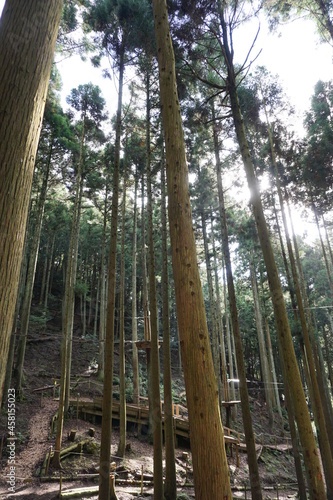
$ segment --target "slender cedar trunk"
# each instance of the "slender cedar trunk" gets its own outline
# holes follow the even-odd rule
[[[328,370],[329,377],[331,388],[331,392],[333,396],[333,375],[332,362],[331,355],[332,349],[330,349],[328,336],[324,326],[323,331],[323,335],[325,347],[326,355],[326,362]]]
[[[18,333],[18,328],[19,310],[20,312],[23,296],[24,288],[23,284],[26,278],[27,264],[27,230],[26,233],[23,252],[23,259],[21,267],[20,277],[19,284],[19,289],[16,302],[15,310],[13,331],[10,340],[10,344],[7,363],[5,380],[4,385],[4,394],[7,395],[8,393],[8,389],[11,388],[14,361],[15,353],[16,337]],[[7,403],[7,399],[3,399],[2,404],[3,409]]]
[[[273,351],[271,341],[270,331],[267,317],[266,304],[265,300],[263,300],[263,313],[265,328],[267,343],[268,358],[269,362],[269,367],[272,377],[273,386],[275,398],[275,406],[277,409],[280,418],[282,429],[282,434],[284,434],[283,417],[281,408],[277,377],[276,374],[276,365],[274,359]],[[262,296],[264,295],[264,282],[262,272],[260,274],[260,284],[261,288]]]
[[[146,255],[145,228],[145,214],[144,197],[145,193],[144,188],[144,173],[142,173],[141,186],[142,213],[141,218],[141,238],[142,258],[143,300],[144,328],[144,340],[149,341],[151,340],[151,327],[149,310],[147,272]],[[148,434],[151,438],[153,430],[153,406],[152,383],[151,350],[146,348],[147,374],[148,395],[149,411],[149,417]]]
[[[54,250],[56,234],[55,230],[52,236],[52,240],[51,247],[49,255],[48,262],[46,277],[45,289],[44,302],[44,312],[46,318],[47,316],[48,302],[49,292],[50,294],[51,272],[53,261]]]
[[[232,271],[229,243],[225,204],[222,181],[218,139],[216,126],[214,121],[213,129],[214,139],[215,160],[216,164],[219,205],[222,240],[222,246],[224,257],[226,272],[230,311],[233,334],[235,342],[235,349],[240,387],[241,406],[248,459],[249,470],[252,498],[256,500],[262,500],[262,495],[255,446],[255,438],[253,430],[249,399],[247,387],[245,366],[237,306],[236,296]]]
[[[269,419],[269,424],[272,429],[274,422],[273,411],[273,398],[272,387],[269,382],[270,382],[270,378],[267,354],[264,333],[262,317],[259,300],[258,288],[256,279],[256,275],[254,263],[250,261],[250,275],[252,292],[253,296],[254,308],[257,331],[259,347],[260,360],[264,386],[265,396]]]
[[[61,449],[64,415],[68,408],[69,400],[70,378],[71,347],[73,324],[73,304],[75,296],[75,287],[79,230],[79,222],[82,191],[82,167],[80,157],[76,179],[76,194],[73,211],[73,215],[71,233],[67,263],[63,310],[62,327],[61,364],[61,374],[57,428],[55,446],[55,450],[52,462],[53,467],[60,468],[60,453]]]
[[[105,340],[105,357],[104,380],[102,412],[101,446],[100,455],[99,492],[99,500],[110,500],[110,465],[111,443],[112,421],[112,400],[113,386],[114,342],[116,285],[117,232],[118,224],[119,181],[120,146],[122,118],[122,101],[123,89],[125,44],[124,35],[121,44],[119,58],[119,80],[118,101],[116,121],[116,131],[113,182],[112,212],[111,221],[111,237],[109,258],[108,281],[107,310]]]
[[[169,300],[168,252],[167,251],[167,221],[166,198],[166,190],[165,167],[164,154],[161,164],[161,211],[162,233],[162,293],[163,345],[163,371],[164,393],[164,423],[165,445],[165,479],[164,494],[166,500],[177,500],[177,495],[175,456],[174,429],[173,422],[172,399],[171,357],[170,343]]]
[[[219,12],[222,30],[223,52],[228,70],[227,83],[236,133],[251,195],[251,200],[259,238],[267,271],[277,330],[281,357],[283,357],[286,369],[286,378],[285,383],[289,385],[291,396],[295,405],[295,415],[302,445],[305,466],[309,480],[309,487],[311,498],[326,499],[325,489],[317,447],[313,433],[310,417],[296,360],[282,289],[261,201],[259,188],[254,169],[246,136],[237,93],[237,87],[232,56],[229,46],[228,32],[221,3],[219,3]]]
[[[213,286],[212,275],[209,252],[207,235],[206,222],[203,210],[201,216],[202,227],[206,268],[207,281],[209,297],[209,304],[210,320],[211,328],[212,348],[212,352],[214,368],[216,378],[219,392],[219,397],[220,411],[222,415],[222,382],[220,374],[219,344],[218,333],[218,329],[217,320],[215,312],[215,300]],[[199,177],[200,180],[200,174]]]
[[[291,223],[291,229],[299,278],[300,286],[304,302],[303,314],[304,314],[303,322],[307,320],[309,343],[309,347],[311,343],[313,361],[315,366],[315,374],[318,385],[319,397],[322,405],[322,409],[324,417],[324,423],[326,431],[327,431],[328,439],[327,445],[330,446],[331,458],[333,455],[333,433],[332,406],[330,400],[326,397],[325,384],[323,378],[325,375],[320,364],[320,360],[318,350],[320,347],[316,342],[308,297],[306,291],[303,270],[300,258],[297,240],[295,234],[292,216],[288,197],[286,196],[289,219]],[[311,365],[311,360],[309,364],[311,374],[314,369]],[[325,434],[322,438],[325,439]],[[305,317],[305,311],[306,313],[306,320]]]
[[[77,277],[78,251],[79,243],[80,221],[83,190],[83,154],[85,131],[85,118],[84,116],[81,140],[80,153],[77,176],[77,196],[75,202],[73,215],[71,239],[69,255],[69,259],[71,259],[67,272],[71,273],[69,280],[69,289],[65,299],[65,310],[64,323],[68,324],[63,327],[67,330],[65,334],[68,344],[67,349],[66,382],[64,410],[66,415],[68,413],[70,394],[70,384],[72,353],[73,330],[75,301],[75,288]]]
[[[298,494],[300,500],[307,500],[306,488],[303,471],[300,451],[300,447],[297,429],[295,424],[295,420],[294,407],[290,392],[288,385],[284,386],[285,399],[287,411],[289,425],[289,429],[291,437],[295,467],[296,474],[298,486]],[[283,378],[285,378],[285,368],[283,359],[281,357],[281,369],[283,374]]]
[[[154,471],[154,499],[157,500],[163,499],[163,476],[162,453],[163,449],[162,442],[162,419],[161,410],[160,387],[159,345],[158,327],[157,306],[156,278],[155,269],[154,235],[153,228],[153,206],[152,185],[151,162],[150,125],[150,70],[148,66],[146,76],[146,149],[147,191],[148,205],[147,209],[148,221],[148,239],[149,261],[149,281],[150,303],[151,333],[152,394],[153,396],[153,413],[154,417],[153,424]]]
[[[332,299],[333,297],[333,280],[332,276],[330,272],[330,268],[326,250],[325,247],[320,229],[319,221],[316,208],[313,199],[312,201],[312,208],[315,218],[317,228],[320,240],[323,255],[329,284]]]
[[[100,271],[100,304],[99,327],[99,343],[98,366],[98,378],[103,380],[104,376],[104,358],[105,326],[106,306],[105,308],[106,300],[106,238],[107,216],[107,207],[108,187],[106,186],[104,202],[103,224],[102,241]]]
[[[297,307],[294,288],[290,272],[289,264],[287,258],[281,230],[280,226],[280,222],[279,220],[274,197],[272,197],[274,212],[279,239],[283,260],[288,286],[294,318],[296,325],[299,321],[298,316]]]
[[[189,186],[184,137],[177,91],[174,54],[172,45],[166,4],[165,0],[153,0],[153,6],[158,57],[162,116],[166,150],[166,161],[169,219],[174,280],[180,341],[181,345],[190,426],[194,481],[197,498],[215,500],[232,498],[222,425],[220,416],[217,386],[211,352],[203,297],[198,267],[189,194]]]
[[[226,356],[225,351],[225,347],[222,316],[221,305],[220,289],[219,284],[217,256],[216,253],[213,218],[213,213],[211,209],[211,231],[212,245],[214,260],[215,293],[216,299],[216,311],[218,334],[218,344],[220,348],[220,361],[221,367],[222,389],[225,402],[230,400],[229,388],[227,380]],[[233,378],[233,362],[231,356],[231,363],[230,367],[231,377],[229,378]],[[232,386],[232,393],[234,397],[234,391]],[[231,410],[231,417],[233,412]]]
[[[99,275],[97,282],[96,301],[95,311],[94,314],[94,319],[93,336],[95,340],[97,336],[97,328],[99,312],[99,308],[100,292],[100,288],[101,286],[100,281],[100,277]]]
[[[34,165],[42,123],[52,61],[62,9],[62,0],[51,0],[47,2],[40,0],[30,0],[23,2],[16,0],[7,0],[0,21],[0,66],[1,70],[0,81],[0,220],[0,274],[1,278],[0,297],[0,406],[2,401],[10,337],[13,329],[15,308],[19,281]]]
[[[89,253],[87,250],[86,256],[85,263],[83,263],[83,267],[84,285],[83,302],[83,308],[81,321],[82,325],[82,335],[84,339],[86,335],[87,319],[87,291],[86,293],[87,285],[87,280],[89,261]],[[89,239],[89,235],[88,233],[88,237]]]
[[[333,254],[331,245],[328,234],[326,222],[323,215],[322,216],[322,223],[324,228],[326,240],[326,242],[330,257],[330,269],[332,269],[333,263]]]
[[[133,220],[133,234],[132,257],[132,358],[133,380],[133,401],[135,405],[139,404],[140,385],[139,376],[139,368],[138,351],[136,343],[137,341],[137,201],[138,179],[138,174],[136,170],[135,177]]]
[[[120,420],[119,441],[117,455],[123,458],[125,457],[126,441],[126,405],[125,382],[125,341],[124,320],[125,298],[125,234],[126,200],[127,178],[127,136],[126,141],[124,164],[124,170],[123,193],[122,205],[121,246],[120,269],[120,293],[119,324],[119,381],[120,403]]]
[[[231,392],[231,396],[232,400],[236,400],[235,389],[235,385],[234,381],[238,376],[236,378],[237,369],[236,365],[236,373],[234,367],[234,363],[233,354],[235,351],[234,340],[234,336],[232,335],[230,323],[228,301],[227,295],[226,272],[224,258],[222,254],[222,267],[223,289],[223,298],[224,308],[225,328],[227,344],[228,355],[229,377],[232,381],[230,384],[230,390],[228,385],[226,386],[228,391],[228,400],[230,400],[229,390]],[[226,384],[229,384],[228,380],[228,372],[225,376],[226,380]],[[235,364],[237,365],[237,359]],[[235,418],[236,414],[233,415]]]
[[[330,445],[328,434],[328,429],[330,425],[329,419],[327,413],[325,414],[319,389],[320,377],[317,377],[315,365],[316,353],[315,346],[311,346],[309,332],[310,325],[307,324],[296,266],[295,258],[291,243],[291,239],[286,217],[276,158],[272,135],[265,103],[264,101],[264,107],[265,111],[273,165],[274,168],[282,218],[285,231],[287,246],[293,281],[294,289],[303,336],[305,350],[304,351],[308,368],[309,377],[308,381],[311,385],[312,403],[317,430],[323,466],[325,474],[328,496],[333,495],[333,464]],[[296,239],[294,239],[294,246],[296,243]]]
[[[45,255],[43,268],[41,285],[40,294],[39,304],[40,306],[43,304],[45,296],[45,291],[47,272],[49,255],[50,239],[48,236],[45,249]]]
[[[25,289],[22,306],[21,315],[21,324],[20,335],[18,345],[17,361],[16,368],[17,373],[16,386],[17,397],[22,399],[23,395],[22,387],[24,362],[30,315],[31,306],[36,269],[38,257],[41,232],[43,221],[44,210],[47,192],[48,183],[53,147],[52,145],[53,141],[51,137],[51,145],[45,170],[38,202],[36,209],[36,220],[31,240],[31,245],[29,253],[29,257],[28,270]]]

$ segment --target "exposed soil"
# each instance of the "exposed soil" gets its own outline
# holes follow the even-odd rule
[[[7,415],[5,411],[0,415],[0,438],[2,442],[0,481],[0,500],[15,498],[24,500],[35,499],[45,500],[57,497],[59,490],[59,471],[49,469],[48,475],[53,480],[45,483],[40,477],[42,464],[47,453],[54,444],[55,436],[50,436],[50,420],[57,410],[58,403],[53,399],[54,389],[37,392],[33,390],[46,386],[53,386],[60,373],[60,352],[61,330],[55,321],[48,323],[46,332],[33,325],[28,340],[26,356],[24,401],[16,403],[15,450],[15,494],[8,491],[10,474],[9,451],[8,446],[11,442],[7,427]],[[283,434],[277,425],[273,430],[269,428],[265,407],[258,394],[252,393],[252,401],[254,425],[258,447],[258,461],[264,498],[295,498],[297,493],[293,457],[287,439],[288,433]],[[95,435],[88,447],[64,460],[62,468],[63,481],[62,490],[98,485],[98,478],[89,475],[98,473],[101,422],[90,423],[76,418],[75,410],[71,412],[69,419],[65,421],[62,448],[69,447],[68,435],[71,430],[76,430],[76,441],[88,438],[88,431],[91,426],[95,429]],[[111,452],[117,467],[123,465],[125,472],[116,471],[116,490],[119,500],[142,498],[139,485],[123,486],[120,479],[139,479],[143,467],[144,474],[153,475],[153,450],[145,435],[138,436],[136,427],[131,427],[128,431],[127,441],[128,445],[125,460],[121,461],[115,456],[119,439],[118,428],[113,429]],[[194,498],[194,488],[187,484],[193,484],[191,455],[188,443],[184,442],[176,451],[178,492],[179,498]],[[77,325],[74,337],[73,362],[72,373],[81,374],[87,371],[97,357],[97,343],[79,338],[80,329]],[[234,498],[250,498],[248,469],[246,453],[240,451],[240,466],[237,467],[235,456],[229,456],[229,466]],[[75,397],[80,391],[80,398],[101,395],[102,389],[95,375],[91,375],[89,383],[87,378],[82,378],[71,394]],[[239,408],[236,421],[232,426],[238,431],[243,432],[240,412]],[[153,498],[152,485],[144,484],[144,497]],[[176,371],[177,394],[181,393],[182,379]],[[184,450],[189,454],[187,467],[183,457]],[[87,477],[83,479],[69,480],[83,474]],[[140,362],[144,364],[143,356]],[[247,489],[246,495],[244,489],[245,485]]]

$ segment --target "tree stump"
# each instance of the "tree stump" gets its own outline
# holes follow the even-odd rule
[[[76,430],[71,430],[69,434],[68,435],[68,440],[72,442],[74,442],[76,435]]]
[[[110,500],[118,500],[115,490],[115,477],[112,473],[110,476]]]

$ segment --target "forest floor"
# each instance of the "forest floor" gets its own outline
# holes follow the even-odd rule
[[[8,445],[13,442],[8,432],[7,414],[4,410],[0,416],[0,500],[15,498],[25,500],[46,500],[58,498],[60,473],[50,467],[47,480],[40,478],[43,463],[48,452],[55,442],[55,435],[50,435],[50,421],[57,411],[58,403],[53,397],[55,390],[35,391],[41,387],[52,386],[60,376],[60,354],[61,332],[59,322],[48,322],[46,332],[36,325],[30,329],[26,352],[24,398],[22,402],[16,402],[15,443],[15,494],[9,491],[11,475]],[[264,499],[277,499],[297,498],[297,489],[293,458],[288,431],[281,432],[281,424],[270,427],[266,410],[260,391],[252,392],[251,400],[254,430],[256,435],[258,463]],[[116,457],[119,434],[117,427],[113,428],[111,453],[116,464],[116,492],[119,500],[126,500],[134,498],[153,498],[153,489],[150,482],[153,472],[153,448],[144,434],[138,435],[137,430],[134,426],[128,429],[127,440],[128,447],[124,461]],[[76,429],[76,441],[88,439],[89,429],[93,426],[95,435],[81,453],[72,454],[62,462],[62,490],[98,485],[99,450],[101,428],[100,421],[90,422],[78,419],[74,410],[64,424],[62,449],[71,445],[67,434]],[[184,441],[176,450],[177,491],[179,499],[194,498],[192,463],[189,444]],[[80,327],[74,331],[73,365],[72,374],[87,374],[97,355],[98,343],[80,338]],[[230,475],[234,498],[250,498],[248,466],[246,453],[241,451],[239,467],[237,467],[235,454],[228,457]],[[102,387],[92,370],[90,378],[81,378],[81,384],[72,390],[72,397],[86,397],[90,398],[102,394]],[[185,395],[182,377],[177,369],[174,373],[175,394]],[[232,428],[243,433],[240,407]],[[140,482],[142,469],[145,481],[142,496]],[[123,479],[137,480],[130,485],[122,485]],[[98,498],[97,494],[93,496],[80,495],[80,498]],[[184,452],[188,453],[187,466],[184,458]],[[143,355],[139,362],[144,365]]]

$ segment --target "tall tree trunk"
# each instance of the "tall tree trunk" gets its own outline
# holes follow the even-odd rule
[[[323,331],[323,335],[325,347],[326,355],[326,361],[328,369],[328,373],[331,386],[331,392],[333,396],[333,374],[332,361],[332,357],[331,352],[332,354],[332,349],[330,349],[328,336],[324,326]],[[328,313],[330,318],[332,318],[331,317],[330,313]]]
[[[173,423],[172,398],[171,358],[170,341],[170,324],[169,319],[170,315],[169,306],[169,287],[168,264],[167,239],[167,222],[166,199],[166,190],[164,150],[161,165],[161,211],[162,233],[162,295],[163,335],[163,371],[164,393],[164,423],[165,445],[165,482],[164,493],[166,500],[177,500],[177,494],[175,458],[174,428]]]
[[[61,366],[61,374],[57,430],[54,455],[52,461],[52,465],[57,468],[60,468],[60,455],[62,438],[64,414],[67,412],[69,403],[70,379],[71,349],[72,342],[73,320],[76,275],[80,216],[82,192],[82,158],[83,148],[84,126],[83,126],[81,142],[81,149],[76,180],[76,195],[73,210],[73,215],[71,232],[67,263],[65,289],[63,309],[62,326]]]
[[[23,396],[22,385],[25,354],[29,323],[31,306],[33,291],[39,248],[41,232],[43,221],[44,209],[46,198],[51,161],[53,149],[52,144],[53,140],[51,138],[51,144],[46,167],[45,168],[41,189],[36,209],[36,220],[31,239],[31,246],[29,252],[29,257],[28,270],[21,312],[21,324],[20,335],[18,345],[16,372],[17,370],[16,387],[17,397],[20,398]]]
[[[163,498],[163,476],[162,453],[163,449],[162,442],[162,419],[161,410],[160,387],[159,345],[157,306],[154,242],[153,223],[153,208],[152,185],[151,160],[150,127],[150,70],[148,61],[146,77],[146,165],[147,172],[148,224],[149,273],[150,310],[151,326],[151,347],[152,381],[153,409],[154,418],[153,423],[154,470],[154,499],[159,500]]]
[[[136,170],[135,177],[134,199],[133,218],[133,235],[132,258],[132,358],[133,380],[133,401],[135,405],[139,404],[140,387],[139,372],[139,366],[138,351],[136,343],[137,339],[137,201],[138,179],[138,173]]]
[[[213,213],[211,210],[211,234],[213,251],[214,261],[215,288],[216,304],[217,327],[218,329],[218,342],[220,349],[221,376],[222,380],[223,396],[226,402],[230,400],[230,392],[228,383],[227,378],[227,369],[225,347],[222,313],[221,308],[221,302],[219,282],[217,258],[216,253],[214,230],[213,217]],[[233,378],[233,361],[231,355],[230,372],[230,378]],[[231,392],[234,397],[234,388],[232,384]],[[231,410],[231,417],[235,416]],[[226,322],[228,319],[226,315]],[[227,325],[229,329],[229,324]],[[233,396],[233,400],[235,399]]]
[[[232,498],[222,425],[220,416],[217,386],[211,352],[203,297],[198,268],[189,194],[189,186],[184,137],[177,91],[174,54],[172,45],[166,4],[165,0],[153,0],[159,72],[163,128],[165,137],[169,219],[174,279],[178,322],[190,425],[194,480],[197,498],[215,500]]]
[[[104,353],[105,341],[105,328],[106,306],[106,238],[107,216],[107,205],[108,189],[106,186],[104,201],[103,226],[102,239],[100,277],[100,304],[99,327],[99,343],[98,366],[98,378],[102,380],[104,377],[104,359],[105,351]]]
[[[127,177],[127,136],[126,138],[126,142],[124,164],[123,199],[122,200],[122,215],[121,238],[120,278],[120,293],[119,324],[119,381],[120,403],[120,420],[119,441],[117,455],[123,458],[125,457],[126,441],[126,404],[125,381],[125,331],[124,326],[125,292],[125,237],[126,199]]]
[[[331,245],[327,229],[327,225],[323,215],[322,216],[322,221],[325,233],[327,247],[329,252],[330,258],[330,269],[332,269],[333,263],[333,254]]]
[[[219,396],[220,411],[222,415],[222,382],[220,372],[220,363],[219,348],[218,329],[217,320],[215,311],[215,301],[210,260],[208,244],[206,225],[206,221],[204,216],[204,212],[202,210],[201,214],[202,230],[203,235],[204,249],[206,265],[206,270],[208,290],[209,298],[209,308],[211,329],[212,345],[212,352],[214,368],[216,378],[218,387]],[[200,174],[199,177],[200,180]]]
[[[61,0],[51,0],[47,2],[40,0],[30,0],[23,2],[16,0],[7,0],[0,21],[0,66],[1,70],[0,83],[0,198],[0,278],[0,406],[3,398],[3,390],[10,339],[13,328],[15,308],[18,289],[26,225],[35,160],[42,123],[53,56],[63,3]]]
[[[323,255],[329,284],[332,299],[333,297],[333,280],[332,276],[330,272],[329,260],[328,259],[327,254],[324,243],[321,233],[320,228],[319,221],[316,208],[313,199],[312,201],[312,208],[315,218],[317,228],[320,240]]]
[[[273,412],[273,401],[272,386],[270,383],[270,376],[266,346],[264,334],[262,316],[260,308],[258,289],[256,278],[255,267],[253,262],[250,262],[250,275],[253,298],[255,317],[257,330],[259,349],[261,369],[264,384],[265,398],[268,412],[270,428],[273,428],[274,421]]]
[[[45,296],[45,291],[47,272],[49,256],[50,238],[48,236],[45,249],[45,253],[43,269],[42,276],[40,292],[39,304],[40,306],[43,304]]]
[[[308,325],[306,319],[297,271],[294,253],[292,248],[291,239],[287,222],[279,175],[272,134],[265,102],[264,99],[264,107],[270,144],[273,165],[276,179],[276,183],[279,199],[283,223],[285,231],[288,252],[292,275],[295,294],[297,302],[299,316],[302,329],[305,352],[309,373],[309,378],[308,382],[312,387],[311,393],[313,409],[315,417],[322,460],[326,481],[328,496],[333,495],[333,464],[327,429],[327,413],[325,425],[325,414],[320,394],[315,365],[316,352],[313,354],[311,346]],[[295,248],[297,249],[296,239],[294,239]],[[313,348],[315,352],[315,346]]]
[[[308,479],[311,498],[326,499],[325,487],[316,443],[314,437],[309,413],[296,360],[282,289],[262,205],[258,183],[256,178],[245,131],[238,98],[236,78],[233,63],[233,57],[230,49],[228,37],[229,32],[225,22],[222,2],[219,2],[219,13],[222,30],[223,52],[228,70],[227,82],[236,134],[251,194],[251,200],[259,238],[267,271],[277,330],[279,340],[280,354],[284,361],[286,369],[286,378],[285,383],[289,385],[291,396],[295,405],[295,415],[302,445],[304,461]]]
[[[318,387],[318,397],[322,405],[322,410],[324,417],[322,421],[320,421],[321,416],[319,412],[317,417],[319,421],[319,426],[320,430],[324,425],[324,435],[319,440],[326,440],[325,430],[327,433],[327,443],[324,443],[324,446],[330,446],[331,458],[332,467],[333,465],[332,459],[333,453],[333,432],[332,409],[332,405],[329,399],[326,398],[325,385],[323,378],[324,374],[320,365],[317,343],[315,337],[309,301],[306,291],[303,271],[299,253],[298,245],[294,229],[293,221],[288,198],[287,196],[287,205],[294,247],[299,278],[300,288],[299,293],[302,292],[304,303],[303,311],[300,311],[303,322],[307,322],[309,340],[305,343],[307,351],[311,348],[312,361],[310,358],[309,364],[310,374],[315,377]],[[315,398],[317,390],[315,386],[313,389]],[[321,449],[322,457],[327,455],[322,450]],[[333,494],[333,481],[331,484]],[[327,484],[330,482],[326,479]]]
[[[142,205],[141,214],[141,238],[142,260],[142,273],[143,303],[144,327],[144,340],[151,341],[151,327],[149,309],[148,288],[146,256],[145,227],[145,208],[144,201],[145,197],[144,184],[144,173],[142,173],[141,186],[141,201]],[[153,412],[152,378],[151,355],[151,349],[146,349],[147,375],[148,396],[149,410],[149,417],[148,434],[151,438],[153,430],[153,421],[154,417]]]
[[[54,250],[56,234],[55,230],[52,236],[52,240],[51,247],[49,255],[47,268],[46,277],[45,289],[44,300],[44,311],[45,317],[47,317],[48,301],[50,291],[51,293],[50,286],[51,271],[52,267]]]
[[[241,405],[245,438],[247,450],[252,499],[258,500],[262,499],[261,488],[255,446],[255,438],[253,430],[249,399],[247,387],[245,366],[239,321],[235,289],[233,277],[229,245],[228,230],[222,180],[218,138],[215,119],[213,125],[213,133],[217,180],[219,203],[220,219],[222,239],[222,246],[224,257],[226,272],[230,311],[233,334],[235,342],[235,352],[237,361],[238,375],[240,383],[240,387]],[[213,110],[213,120],[215,118],[214,107]]]
[[[109,258],[108,281],[107,311],[105,341],[105,357],[104,380],[102,412],[101,447],[100,454],[99,493],[99,500],[108,500],[110,497],[110,466],[111,444],[112,420],[112,397],[113,391],[114,337],[115,309],[116,287],[116,269],[117,247],[118,210],[119,192],[119,176],[120,148],[122,117],[122,100],[123,90],[125,43],[124,42],[124,33],[121,44],[119,58],[119,78],[118,101],[116,121],[115,153],[114,160],[113,185],[111,227],[111,237]]]
[[[74,321],[75,297],[75,289],[77,277],[78,250],[79,244],[80,221],[81,215],[81,209],[83,190],[83,154],[85,134],[85,116],[83,122],[80,150],[80,152],[77,175],[77,193],[75,201],[73,213],[72,228],[70,246],[68,257],[70,261],[67,267],[67,273],[70,272],[70,277],[66,285],[66,287],[68,282],[69,289],[65,296],[65,314],[63,320],[63,329],[66,330],[64,335],[66,336],[68,345],[67,348],[67,355],[65,391],[65,395],[64,410],[66,415],[68,413],[70,394],[70,382],[72,358],[73,325]]]

